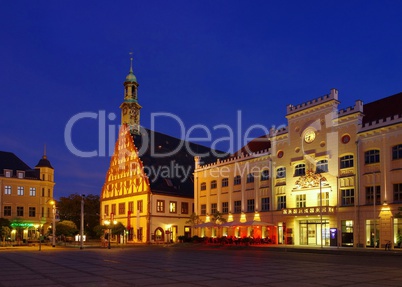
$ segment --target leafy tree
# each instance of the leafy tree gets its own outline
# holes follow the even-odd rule
[[[10,236],[11,232],[11,228],[7,226],[1,226],[1,235],[3,243],[3,246],[5,246],[5,243],[6,239]]]
[[[219,212],[216,212],[213,214],[212,215],[211,221],[215,223],[216,222],[225,223],[226,221],[226,220],[223,216],[223,214]]]
[[[4,226],[7,227],[11,228],[11,223],[8,219],[4,218],[0,218],[0,227]]]
[[[95,226],[99,225],[100,198],[96,195],[89,194],[84,197],[84,234],[90,237],[98,236],[94,230]],[[72,194],[67,197],[61,197],[57,205],[58,206],[59,216],[61,221],[66,220],[73,221],[77,226],[81,226],[81,202],[82,196],[78,194]]]
[[[201,219],[199,217],[196,213],[192,213],[189,218],[190,219],[185,222],[186,224],[190,224],[193,227],[198,224],[202,223]]]
[[[122,223],[118,222],[116,223],[118,224],[113,225],[112,230],[112,234],[120,234],[124,233],[124,232],[126,229],[124,225]]]
[[[65,220],[63,221],[61,221],[56,224],[56,236],[64,235],[67,236],[73,236],[77,234],[78,233],[78,229],[76,225],[73,221]]]

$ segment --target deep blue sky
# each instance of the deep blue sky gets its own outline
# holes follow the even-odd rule
[[[141,124],[150,129],[151,114],[158,112],[172,113],[182,120],[187,131],[196,124],[204,125],[213,132],[214,140],[222,136],[214,127],[223,124],[236,130],[238,110],[242,115],[241,123],[243,131],[256,123],[267,127],[285,124],[286,104],[297,104],[329,93],[331,88],[338,88],[342,107],[349,107],[358,99],[368,102],[402,91],[402,1],[213,1],[114,1],[6,1],[0,3],[0,73],[1,112],[0,117],[0,150],[13,152],[33,168],[42,155],[46,143],[48,157],[55,169],[56,176],[55,197],[66,196],[72,193],[100,194],[110,159],[106,156],[90,158],[80,158],[70,152],[65,143],[64,133],[67,123],[74,115],[84,112],[118,114],[116,120],[106,120],[106,127],[118,125],[120,121],[119,106],[123,99],[123,82],[129,70],[129,51],[134,53],[134,71],[139,83],[139,102],[143,107],[141,114]],[[73,129],[73,143],[79,149],[89,151],[98,148],[98,122],[92,118],[77,122]],[[177,122],[171,119],[156,120],[155,130],[182,138]],[[222,143],[218,148],[227,149]]]

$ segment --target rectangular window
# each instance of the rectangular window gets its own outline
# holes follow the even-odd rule
[[[402,202],[402,183],[398,183],[400,184],[393,184],[393,194],[395,204],[397,202]]]
[[[24,195],[24,187],[18,186],[17,191],[17,195],[22,196]]]
[[[24,215],[24,207],[18,206],[17,207],[17,216],[19,217],[23,217]]]
[[[128,212],[133,213],[134,211],[134,203],[135,202],[131,201],[129,202],[128,203]]]
[[[119,215],[121,215],[125,214],[125,203],[119,203],[118,207],[119,209]]]
[[[306,194],[300,194],[296,195],[296,206],[297,208],[306,207]]]
[[[255,203],[254,199],[248,199],[247,202],[247,212],[254,212],[255,210]]]
[[[322,202],[320,202],[321,197],[321,193],[318,193],[317,201],[317,205],[320,206],[320,205],[323,206],[329,206],[329,192],[322,192]]]
[[[32,187],[30,189],[30,196],[36,196],[36,188]]]
[[[354,204],[354,189],[343,189],[342,191],[341,189],[342,201],[342,206],[353,206]]]
[[[137,203],[137,212],[138,210],[141,214],[143,211],[143,200],[138,200]]]
[[[105,205],[104,208],[104,213],[107,217],[109,214],[109,205]]]
[[[376,163],[380,162],[380,151],[378,150],[368,150],[370,151],[366,151],[364,155],[365,155],[365,164],[369,164]]]
[[[46,189],[42,188],[42,197],[46,196],[45,195],[45,190]]]
[[[222,213],[224,214],[228,214],[229,210],[229,207],[228,202],[222,202]]]
[[[11,216],[12,214],[11,206],[4,206],[4,216]]]
[[[3,171],[5,172],[5,177],[9,178],[12,177],[12,170],[7,170]]]
[[[19,179],[23,179],[25,174],[25,172],[21,171],[19,171],[17,172],[17,176]]]
[[[214,180],[212,181],[211,182],[211,189],[216,189],[217,187],[217,182],[218,181]]]
[[[157,212],[165,212],[165,201],[163,200],[157,200],[157,207],[156,205],[157,209]]]
[[[7,195],[11,195],[11,186],[5,186],[4,194]]]
[[[240,177],[239,175],[235,177],[234,180],[234,185],[240,185],[241,183],[241,175]]]
[[[227,187],[229,185],[229,181],[228,178],[223,178],[222,181],[222,187]]]
[[[216,214],[218,210],[217,209],[217,203],[212,203],[211,206],[211,214]]]
[[[177,202],[173,201],[172,200],[169,204],[169,212],[172,213],[177,213]]]
[[[370,187],[366,187],[366,204],[371,205],[375,204],[374,203],[374,190],[373,186],[368,186]],[[375,189],[376,190],[375,195],[376,199],[375,203],[376,205],[380,205],[381,203],[381,197],[380,186],[376,186]]]
[[[34,207],[29,207],[29,217],[35,217],[36,215],[36,208]]]
[[[188,202],[182,202],[181,205],[181,213],[184,214],[188,214],[189,212],[189,207]]]
[[[354,160],[353,155],[347,155],[340,158],[340,167],[341,169],[353,167],[354,165]]]
[[[266,198],[261,198],[261,211],[268,211],[270,210],[269,203],[270,205],[269,197],[264,197]]]
[[[249,183],[253,183],[254,181],[254,175],[251,173],[247,175],[247,179],[246,182]]]
[[[234,201],[234,213],[241,213],[241,201]]]
[[[111,214],[116,215],[116,204],[112,204],[111,207]]]
[[[206,215],[206,204],[202,204],[200,207],[201,215]]]
[[[392,148],[392,158],[393,160],[400,159],[402,158],[402,144],[398,145],[397,145],[393,147]]]
[[[286,196],[278,196],[277,199],[277,209],[280,210],[285,209],[286,207]]]

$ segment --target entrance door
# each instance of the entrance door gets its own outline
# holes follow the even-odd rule
[[[308,224],[308,245],[317,245],[317,226],[314,222],[314,224]]]
[[[307,225],[305,224],[301,224],[300,227],[300,245],[307,245],[308,243],[308,234]]]

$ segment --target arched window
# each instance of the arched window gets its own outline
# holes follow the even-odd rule
[[[353,155],[346,155],[340,158],[340,167],[341,169],[346,168],[353,167],[354,165],[354,159]]]
[[[380,151],[375,149],[364,152],[366,153],[365,154],[365,164],[369,164],[376,163],[380,162]]]
[[[279,178],[285,178],[286,176],[286,168],[284,167],[280,167],[278,168],[277,169],[277,173],[276,177]]]
[[[222,181],[222,187],[227,187],[229,184],[228,178],[223,178]]]
[[[202,191],[206,190],[206,183],[204,182],[202,182],[200,186],[200,190]]]
[[[266,169],[262,171],[261,176],[261,181],[265,181],[269,179],[269,171],[270,170]]]
[[[247,176],[247,183],[253,183],[254,181],[254,175],[251,173],[250,172]]]
[[[319,173],[328,172],[328,160],[321,160],[317,162],[316,167],[316,173]]]
[[[211,189],[216,189],[217,187],[217,182],[218,181],[214,180],[212,181],[211,182]]]
[[[394,160],[398,159],[402,159],[402,144],[398,144],[400,145],[393,146],[392,149],[392,159]]]

